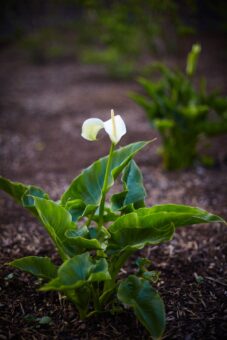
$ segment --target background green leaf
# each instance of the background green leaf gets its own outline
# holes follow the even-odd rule
[[[194,44],[187,58],[186,74],[179,69],[172,69],[161,63],[156,63],[151,66],[147,74],[143,73],[147,78],[148,74],[150,79],[139,77],[138,82],[144,91],[141,93],[131,93],[130,96],[136,103],[144,109],[151,124],[161,134],[162,144],[162,155],[165,168],[169,170],[183,169],[192,166],[196,159],[201,160],[200,154],[206,150],[197,148],[201,134],[206,137],[227,132],[227,102],[226,97],[220,95],[217,91],[207,95],[206,86],[206,79],[201,77],[200,86],[195,86],[192,77],[196,71],[196,67],[201,48],[200,44]]]

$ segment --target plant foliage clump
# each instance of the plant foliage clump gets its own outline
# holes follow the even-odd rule
[[[198,59],[201,49],[200,45],[195,44],[187,57],[186,72],[184,73],[179,70],[172,70],[161,63],[155,64],[151,70],[151,74],[158,73],[161,77],[157,82],[140,77],[138,81],[146,94],[133,93],[129,96],[144,109],[153,127],[159,131],[162,139],[162,154],[165,168],[169,170],[180,169],[186,168],[191,166],[195,160],[199,158],[197,148],[200,136],[212,136],[227,132],[227,97],[220,96],[217,92],[207,94],[205,79],[201,78],[200,87],[197,91],[193,84],[193,77],[195,73]]]

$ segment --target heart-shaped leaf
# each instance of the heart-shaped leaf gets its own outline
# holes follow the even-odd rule
[[[130,275],[126,280],[122,281],[119,286],[117,295],[119,300],[133,308],[135,314],[138,319],[149,332],[153,339],[159,339],[163,333],[165,328],[165,310],[163,301],[159,295],[150,284],[147,280],[140,279],[133,275]]]
[[[152,219],[148,216],[142,217],[137,214],[137,212],[133,212],[119,218],[110,226],[108,230],[111,236],[107,250],[111,252],[114,251],[131,250],[142,249],[146,245],[151,245],[158,244],[171,239],[174,232],[174,227],[173,223],[167,223],[163,224],[161,223],[158,225],[153,223]]]
[[[174,231],[174,227],[187,226],[185,225],[212,222],[225,222],[223,219],[216,215],[211,214],[202,209],[184,205],[169,204],[165,205],[157,205],[150,208],[142,208],[137,210],[133,213],[128,214],[119,218],[110,226],[108,230],[111,235],[108,250],[119,250],[128,246],[132,249],[141,249],[147,244],[157,244],[167,240],[171,239]]]
[[[52,279],[56,277],[57,275],[57,268],[51,261],[48,257],[28,256],[18,259],[17,259],[9,263],[7,263],[11,266],[29,273],[35,276],[47,279]]]
[[[76,226],[72,219],[71,214],[63,207],[53,201],[49,200],[42,199],[35,197],[34,200],[35,206],[40,219],[44,226],[46,230],[54,242],[61,254],[61,256],[65,257],[64,254],[65,253],[69,256],[74,256],[79,251],[75,245],[67,243],[67,238],[65,235],[66,231],[72,230],[76,230]]]
[[[168,223],[173,223],[175,227],[180,227],[193,224],[206,223],[215,222],[219,222],[226,223],[221,217],[212,214],[202,209],[195,207],[185,205],[169,204],[162,204],[160,205],[156,205],[150,208],[142,208],[137,210],[138,216],[142,217],[149,216],[152,221],[153,221],[153,225],[158,227],[161,225],[165,225]]]
[[[16,200],[17,203],[22,204],[22,198],[24,194],[29,187],[29,186],[23,184],[18,182],[14,182],[7,179],[3,177],[0,177],[0,189],[4,191]]]
[[[16,200],[17,204],[18,203],[29,210],[35,215],[37,216],[37,213],[34,205],[34,201],[33,196],[42,198],[49,199],[49,196],[40,188],[35,186],[29,185],[25,185],[18,182],[14,182],[7,179],[3,177],[0,177],[0,189],[6,192],[7,193]]]
[[[67,241],[65,242],[66,246],[67,244],[71,245],[75,245],[79,248],[86,250],[93,249],[97,249],[102,250],[101,245],[97,239],[90,239],[83,237],[77,235],[77,230],[68,230],[65,234]]]
[[[75,230],[67,230],[65,233],[66,241],[65,239],[63,243],[65,247],[72,248],[74,245],[78,249],[77,252],[79,254],[84,252],[88,250],[105,250],[107,246],[110,235],[105,227],[101,227],[99,230],[96,228],[92,227],[88,229],[86,226],[81,227],[83,228],[79,228]]]
[[[86,208],[86,207],[85,203],[81,200],[80,199],[77,199],[73,200],[67,201],[66,205],[64,207],[70,212],[73,221],[77,221],[83,214]]]
[[[131,160],[130,162],[124,170],[122,178],[123,186],[124,191],[120,193],[113,195],[111,199],[112,205],[112,210],[121,210],[125,209],[130,205],[132,205],[132,210],[138,206],[144,206],[144,201],[146,194],[145,189],[143,185],[143,179],[142,174],[139,168],[136,164],[134,160]]]
[[[72,219],[70,213],[63,207],[52,201],[38,198],[34,198],[36,208],[43,223],[47,230],[50,234],[54,231],[57,236],[62,240],[65,236],[65,232],[68,230],[73,230],[75,229],[75,225],[72,221]]]
[[[90,257],[89,253],[82,253],[84,254],[74,256],[74,257],[66,261],[59,267],[58,272],[58,276],[54,279],[45,285],[41,289],[42,291],[55,290],[64,290],[78,288],[82,286],[86,283],[94,281],[103,281],[111,279],[108,269],[108,265],[107,261],[103,258],[95,261]]]
[[[69,205],[71,201],[80,200],[81,204],[85,204],[86,208],[83,213],[83,216],[96,210],[96,209],[100,203],[102,195],[102,191],[105,173],[107,164],[108,156],[102,158],[95,162],[89,167],[82,172],[79,176],[75,178],[69,187],[66,191],[62,196],[61,200],[61,204],[65,206]],[[110,172],[108,180],[108,191],[114,183],[114,181],[117,177],[127,165],[130,161],[136,154],[140,150],[150,142],[137,142],[121,148],[115,151],[114,150],[111,166]]]

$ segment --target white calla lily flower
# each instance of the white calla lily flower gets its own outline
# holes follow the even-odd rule
[[[85,120],[82,126],[82,137],[86,139],[87,140],[92,141],[96,140],[97,135],[99,131],[103,128],[104,128],[106,132],[109,136],[112,142],[112,143],[117,144],[120,140],[122,136],[126,133],[126,126],[121,116],[119,115],[115,116],[113,110],[111,110],[111,117],[110,119],[106,121],[102,121],[101,119],[96,118],[92,118]]]
[[[82,126],[82,131],[81,136],[87,140],[92,141],[96,140],[96,137],[99,131],[103,128],[104,128],[104,124],[102,120],[97,118],[91,118],[86,120],[85,120]]]

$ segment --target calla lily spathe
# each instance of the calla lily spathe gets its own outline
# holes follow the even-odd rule
[[[92,141],[96,140],[97,135],[99,131],[103,128],[104,128],[106,132],[109,136],[112,142],[112,143],[117,144],[120,140],[122,136],[126,133],[126,126],[121,116],[119,115],[114,116],[114,112],[115,111],[111,110],[111,117],[110,119],[106,121],[102,121],[101,119],[96,118],[92,118],[85,120],[82,126],[82,134],[81,132],[82,137],[86,139],[87,140]]]

